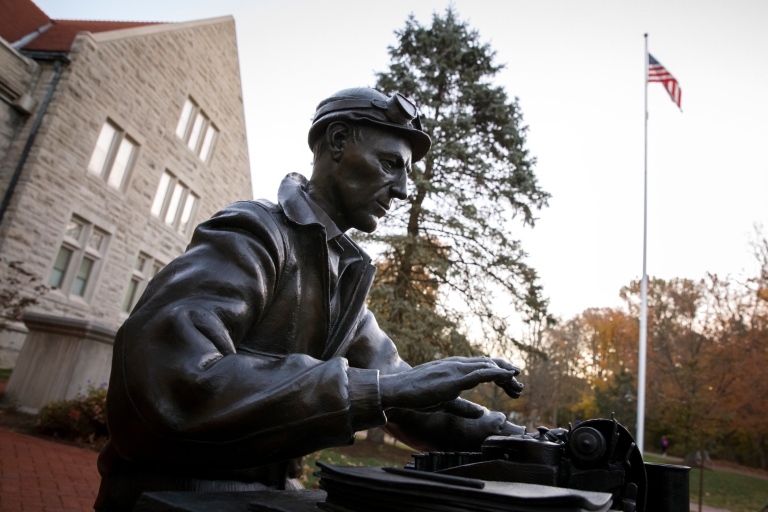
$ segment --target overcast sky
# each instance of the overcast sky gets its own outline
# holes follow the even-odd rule
[[[455,9],[496,49],[498,62],[508,64],[496,82],[518,97],[529,129],[528,145],[537,160],[536,171],[541,184],[553,197],[533,230],[515,226],[529,254],[529,262],[539,270],[555,314],[572,315],[588,307],[619,305],[618,289],[642,273],[643,87],[643,32],[649,32],[650,52],[680,81],[683,113],[669,99],[661,84],[650,84],[648,272],[655,276],[700,278],[707,272],[738,275],[754,268],[748,244],[754,223],[768,223],[768,1],[508,1],[454,0]],[[410,12],[427,25],[433,12],[446,9],[446,1],[362,1],[138,0],[127,2],[37,0],[37,4],[52,18],[126,20],[182,21],[233,14],[237,27],[254,195],[274,200],[280,179],[289,172],[309,173],[311,156],[305,138],[316,103],[336,91],[348,87],[374,84],[374,72],[388,67],[387,46],[395,43],[394,30],[401,28]]]

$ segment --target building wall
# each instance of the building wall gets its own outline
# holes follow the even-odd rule
[[[190,239],[192,228],[183,236],[149,213],[162,174],[166,169],[178,177],[200,198],[191,225],[195,225],[231,202],[250,198],[251,189],[234,20],[230,17],[181,24],[161,25],[96,34],[78,34],[69,54],[72,63],[66,67],[25,168],[10,208],[0,229],[0,258],[25,261],[25,268],[46,282],[63,239],[67,223],[74,214],[109,234],[107,249],[93,281],[92,294],[84,300],[56,290],[47,291],[33,311],[96,321],[116,329],[127,316],[120,310],[139,250],[164,264],[183,252]],[[109,187],[104,179],[86,170],[102,126],[108,118],[140,145],[122,192]],[[174,134],[186,98],[193,97],[220,131],[209,161],[204,163]],[[51,73],[50,64],[44,63],[40,91]]]
[[[13,168],[7,162],[11,145],[21,129],[33,117],[17,107],[22,98],[32,92],[39,76],[40,68],[34,61],[23,56],[15,50],[4,40],[0,37],[0,198],[5,192]]]
[[[42,101],[47,85],[40,66],[34,61],[21,55],[0,37],[0,198],[4,197],[21,152]],[[4,318],[6,312],[0,303],[0,368],[8,368],[14,365],[27,334],[27,330],[23,323]],[[0,286],[15,287],[10,278],[8,265],[14,260],[8,257],[13,255],[0,252]],[[21,289],[19,298],[29,295],[29,290]],[[32,107],[27,111],[18,107]],[[10,218],[11,214],[7,214],[6,219]]]

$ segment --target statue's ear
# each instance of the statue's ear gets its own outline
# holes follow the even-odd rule
[[[325,136],[331,157],[337,162],[341,160],[345,146],[351,131],[350,126],[346,123],[339,121],[337,121],[330,124],[326,130]]]

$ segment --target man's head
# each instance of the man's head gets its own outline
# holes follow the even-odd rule
[[[311,196],[326,212],[342,231],[354,228],[366,232],[374,232],[380,219],[391,208],[393,199],[405,199],[407,195],[406,181],[412,163],[423,157],[431,145],[430,139],[420,128],[414,105],[401,97],[387,98],[373,89],[349,89],[336,94],[319,105],[309,136],[309,142],[314,154],[314,167],[308,190]]]

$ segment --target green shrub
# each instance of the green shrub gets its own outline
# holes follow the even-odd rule
[[[88,388],[85,394],[79,394],[75,399],[58,401],[47,404],[39,413],[37,427],[41,433],[79,442],[86,441],[93,443],[96,439],[108,436],[106,424],[106,399],[107,391],[105,383],[97,388],[89,383]]]

